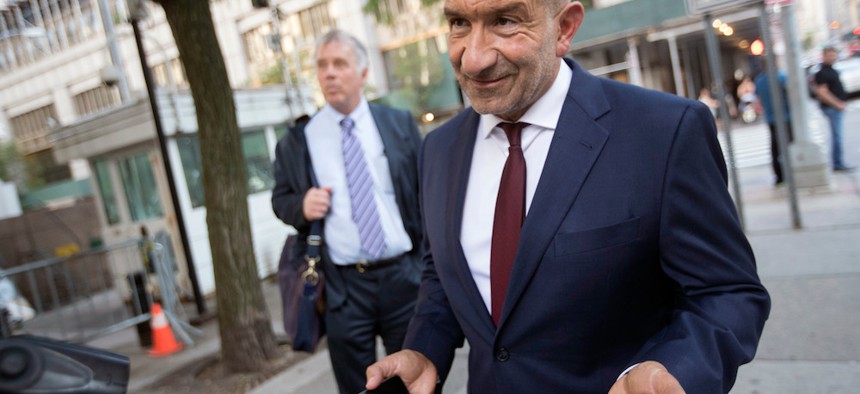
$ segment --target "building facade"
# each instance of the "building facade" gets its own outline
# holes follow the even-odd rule
[[[105,244],[139,236],[141,226],[169,233],[174,245],[180,243],[164,165],[154,129],[139,57],[128,20],[131,11],[126,0],[0,0],[0,138],[13,138],[23,154],[41,159],[57,168],[56,178],[89,179],[97,202]],[[428,5],[422,0],[269,0],[266,8],[255,8],[250,0],[218,0],[210,4],[230,83],[234,89],[248,172],[249,206],[257,260],[262,275],[273,273],[284,238],[291,230],[276,220],[270,209],[271,167],[275,145],[293,119],[302,114],[311,114],[324,102],[316,84],[313,54],[315,38],[331,28],[344,28],[364,42],[371,55],[366,95],[372,99],[410,110],[426,132],[461,109],[463,100],[447,57],[447,24],[441,12],[443,0]],[[704,25],[702,17],[687,15],[684,0],[586,0],[586,19],[570,48],[570,55],[595,74],[692,98],[712,82],[704,46],[704,33],[713,27]],[[214,287],[206,228],[194,110],[181,61],[161,7],[145,2],[146,16],[141,22],[144,49],[157,84],[157,97],[178,196],[201,289],[208,294]],[[857,24],[858,0],[800,0],[795,3],[803,46],[810,51]],[[733,27],[733,34],[719,36],[726,82],[753,71],[748,47],[758,36],[758,9],[749,7],[722,12],[715,16]],[[183,253],[174,253],[184,268]]]
[[[166,173],[149,106],[140,60],[128,18],[132,11],[124,0],[10,0],[0,2],[0,122],[25,156],[40,155],[66,173],[58,176],[89,180],[98,208],[102,242],[109,244],[141,236],[141,226],[151,234],[168,232],[180,270],[180,283],[189,284]],[[462,107],[445,51],[445,23],[440,14],[427,13],[419,0],[383,0],[378,3],[390,20],[378,25],[376,13],[350,0],[271,0],[267,8],[255,8],[250,0],[224,0],[211,2],[213,19],[235,98],[248,174],[248,202],[258,268],[263,277],[274,272],[283,242],[292,229],[278,221],[271,212],[272,163],[276,144],[296,116],[314,113],[324,100],[317,88],[313,55],[315,38],[331,28],[342,28],[357,36],[368,48],[371,58],[366,90],[369,98],[411,110],[426,128]],[[145,2],[146,17],[140,21],[147,60],[157,85],[157,100],[179,202],[201,292],[210,294],[214,287],[205,216],[195,113],[179,54],[161,8]]]

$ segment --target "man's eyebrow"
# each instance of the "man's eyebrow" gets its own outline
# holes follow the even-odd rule
[[[462,17],[462,13],[447,6],[446,5],[443,9],[443,14],[446,18],[457,17]]]

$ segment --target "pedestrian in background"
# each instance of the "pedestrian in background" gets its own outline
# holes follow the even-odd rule
[[[375,337],[380,336],[387,352],[392,353],[401,348],[409,319],[412,317],[422,268],[419,251],[422,244],[417,188],[418,184],[417,159],[420,140],[417,124],[408,112],[368,103],[362,93],[368,73],[368,56],[365,48],[353,35],[334,29],[318,39],[315,55],[318,81],[327,104],[307,122],[306,127],[293,130],[278,144],[274,172],[276,182],[272,198],[274,212],[283,222],[296,228],[299,234],[293,255],[303,256],[307,248],[306,239],[312,221],[323,220],[323,244],[321,260],[326,279],[326,309],[325,321],[332,367],[341,393],[354,394],[364,389],[366,368],[376,360]],[[320,187],[312,186],[314,177]]]
[[[781,150],[780,148],[776,122],[777,120],[770,91],[769,78],[766,70],[764,70],[757,75],[755,82],[755,91],[764,110],[766,119],[770,133],[772,166],[775,176],[775,186],[783,185],[784,180],[782,168]],[[777,77],[783,105],[783,120],[786,127],[788,140],[789,143],[793,142],[793,133],[791,125],[791,116],[789,99],[787,94],[786,85],[787,77],[784,72],[778,72]]]
[[[752,360],[770,307],[770,298],[758,279],[754,257],[727,189],[727,173],[714,121],[705,104],[593,76],[572,60],[563,58],[585,14],[582,3],[563,0],[445,0],[444,8],[450,31],[448,39],[449,57],[460,85],[472,105],[426,137],[421,155],[421,205],[425,228],[425,270],[415,314],[403,349],[368,368],[368,389],[375,389],[385,377],[400,376],[412,393],[429,393],[447,376],[457,347],[469,340],[469,393],[726,393],[733,385],[739,365]]]
[[[839,74],[832,66],[837,61],[838,51],[833,47],[825,47],[822,52],[823,60],[820,66],[820,70],[815,74],[816,96],[820,103],[820,107],[829,121],[831,132],[831,147],[832,167],[834,171],[849,171],[854,168],[846,164],[843,158],[843,121],[844,111],[847,107],[847,94],[840,79]]]
[[[718,114],[719,105],[719,101],[713,96],[709,88],[705,87],[700,88],[700,93],[697,100],[706,105],[709,109],[713,118],[715,119],[719,119]]]

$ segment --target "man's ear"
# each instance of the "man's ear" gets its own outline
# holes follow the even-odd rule
[[[578,30],[584,18],[584,7],[578,0],[565,6],[558,14],[558,19],[559,31],[557,41],[556,55],[562,57],[566,55],[569,49],[571,41]]]

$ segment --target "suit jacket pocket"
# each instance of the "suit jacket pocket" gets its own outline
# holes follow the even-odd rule
[[[580,253],[598,249],[621,245],[634,241],[639,235],[639,217],[635,217],[612,225],[580,231],[567,233],[561,233],[555,236],[555,256],[575,253]]]

